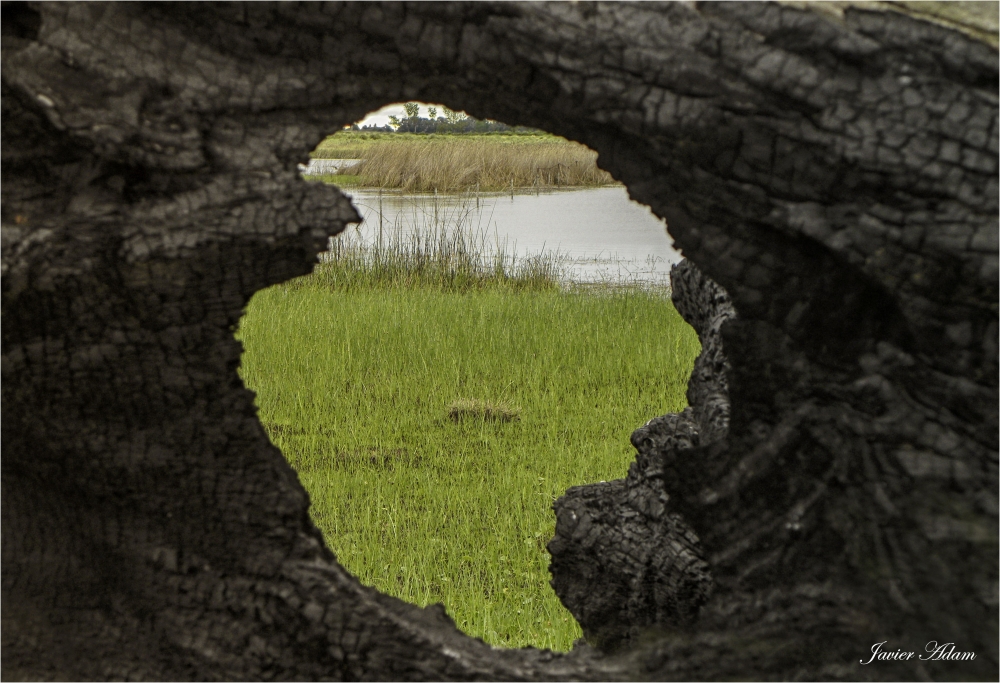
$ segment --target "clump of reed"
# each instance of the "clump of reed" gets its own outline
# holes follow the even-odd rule
[[[415,192],[454,192],[475,189],[483,191],[504,191],[529,188],[600,186],[614,183],[612,176],[596,166],[597,153],[580,144],[553,137],[530,143],[509,143],[486,136],[455,136],[446,142],[423,136],[411,136],[403,142],[387,139],[374,141],[354,151],[362,161],[344,170],[346,175],[357,176],[359,185]]]
[[[430,287],[450,291],[463,291],[496,287],[524,290],[556,289],[559,285],[559,262],[555,256],[543,255],[520,259],[503,247],[487,249],[483,237],[461,230],[441,230],[404,232],[397,230],[384,234],[381,239],[369,243],[353,231],[332,240],[330,248],[310,277],[312,284],[334,290],[346,290],[397,287],[401,288]]]
[[[329,249],[320,256],[320,263],[311,275],[293,282],[291,286],[316,286],[332,290],[367,290],[375,288],[431,288],[447,291],[465,291],[490,288],[540,291],[560,288],[564,258],[553,251],[529,256],[518,256],[507,243],[491,238],[483,227],[471,225],[469,217],[473,211],[461,207],[451,212],[418,213],[414,202],[414,215],[405,220],[401,213],[397,213],[390,224],[381,224],[374,236],[366,237],[358,227],[331,239]]]

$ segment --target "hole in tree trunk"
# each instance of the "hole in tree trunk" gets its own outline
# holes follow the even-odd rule
[[[364,583],[421,606],[441,601],[460,628],[497,646],[569,650],[581,629],[550,587],[548,544],[556,531],[553,504],[569,487],[623,479],[636,456],[627,435],[650,417],[684,409],[686,382],[699,347],[696,333],[674,310],[663,274],[619,263],[617,279],[608,273],[613,261],[604,253],[604,271],[572,269],[569,260],[586,260],[587,237],[558,253],[523,253],[482,234],[483,215],[497,219],[497,202],[562,200],[567,208],[587,199],[595,178],[606,186],[589,149],[541,132],[489,124],[501,132],[476,135],[477,122],[464,121],[470,132],[445,134],[344,130],[319,144],[313,160],[360,159],[329,174],[308,172],[321,164],[306,166],[304,178],[344,186],[364,198],[365,166],[397,164],[381,174],[381,232],[371,211],[362,230],[351,229],[334,239],[312,274],[255,294],[237,333],[245,348],[240,374],[256,395],[261,422],[310,492],[312,518],[340,562]],[[648,242],[664,251],[662,222],[646,217],[641,208],[624,207]],[[576,164],[594,167],[561,185],[533,183],[540,169]],[[451,192],[414,193],[407,185],[449,184],[436,165],[456,170],[465,184]],[[527,227],[540,244],[560,226],[546,226],[544,215]],[[613,193],[607,214],[623,222],[622,197]],[[581,232],[608,234],[617,225],[573,225]],[[410,125],[418,130],[429,122],[411,117]],[[513,193],[496,179],[513,178]]]

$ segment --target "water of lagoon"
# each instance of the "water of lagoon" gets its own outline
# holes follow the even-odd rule
[[[421,195],[346,189],[365,221],[355,228],[366,242],[377,242],[381,228],[383,239],[391,233],[406,234],[439,226],[451,230],[460,225],[486,237],[485,245],[503,245],[507,253],[526,256],[555,252],[560,258],[564,280],[576,282],[622,282],[660,285],[669,283],[669,268],[683,257],[674,249],[664,221],[653,215],[649,208],[630,200],[623,186],[511,194],[479,193]]]

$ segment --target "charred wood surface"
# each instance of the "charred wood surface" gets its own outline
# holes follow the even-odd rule
[[[2,49],[2,672],[4,678],[298,679],[997,678],[998,542],[998,176],[996,4],[866,4],[654,3],[304,3],[4,3]],[[236,371],[241,351],[232,329],[254,291],[308,272],[328,238],[359,217],[337,189],[301,181],[296,168],[325,135],[387,103],[416,99],[567,136],[599,151],[599,163],[660,216],[693,266],[680,271],[675,303],[704,339],[684,414],[657,419],[636,432],[637,461],[626,480],[566,494],[553,547],[556,588],[603,651],[582,645],[569,654],[496,650],[459,632],[440,608],[419,609],[362,586],[339,565],[308,517],[308,496],[280,452],[270,444]],[[859,663],[877,642],[920,653],[931,639],[977,653],[974,661]],[[558,564],[590,549],[599,556],[587,572],[562,574]],[[591,514],[593,533],[571,532],[573,512]]]

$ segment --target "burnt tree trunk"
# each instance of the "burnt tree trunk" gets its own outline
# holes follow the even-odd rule
[[[996,3],[806,6],[765,3],[582,4],[84,4],[4,3],[2,29],[2,423],[3,677],[8,678],[434,679],[735,678],[997,678],[998,237]],[[308,497],[280,452],[270,444],[236,371],[241,351],[232,329],[254,291],[309,271],[320,248],[358,215],[337,189],[301,182],[295,167],[325,135],[387,103],[412,99],[438,102],[475,115],[548,130],[594,147],[604,167],[661,216],[690,262],[678,276],[677,305],[706,342],[683,414],[656,419],[632,435],[639,454],[628,480],[567,493],[552,546],[554,585],[599,649],[581,646],[568,654],[496,650],[459,632],[439,607],[420,609],[362,586],[339,565],[308,517]],[[975,660],[860,663],[876,644],[920,653],[932,639],[976,654]],[[586,571],[574,570],[587,549],[600,556]],[[569,513],[591,515],[586,534]]]

